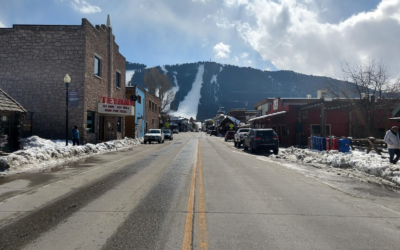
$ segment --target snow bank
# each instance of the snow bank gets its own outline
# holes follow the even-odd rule
[[[126,138],[121,140],[117,140],[96,144],[88,144],[80,146],[72,146],[72,144],[65,146],[65,141],[60,140],[54,141],[43,139],[37,136],[33,136],[23,140],[24,149],[15,152],[7,156],[0,157],[0,169],[7,170],[7,173],[13,173],[35,171],[40,171],[62,164],[78,160],[89,156],[118,150],[140,144],[143,142],[143,138],[135,139]]]
[[[341,153],[336,150],[326,151],[320,151],[290,147],[286,149],[281,149],[280,154],[276,156],[274,155],[269,157],[274,158],[282,158],[293,161],[300,161],[309,164],[316,163],[329,165],[336,168],[353,168],[371,175],[377,176],[395,183],[395,184],[400,185],[400,166],[390,164],[388,159],[381,156],[373,152],[368,153],[361,151],[351,151],[348,153]]]

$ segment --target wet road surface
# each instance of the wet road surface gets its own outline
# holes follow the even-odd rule
[[[40,173],[10,176],[0,179],[0,249],[400,249],[400,194],[373,185],[346,178],[321,170],[297,167],[274,162],[233,147],[232,143],[201,133],[182,133],[164,144],[143,145],[118,152],[92,157],[70,165]]]

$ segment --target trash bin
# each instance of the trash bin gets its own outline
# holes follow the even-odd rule
[[[339,151],[342,152],[349,152],[350,150],[350,140],[348,139],[339,139]]]
[[[330,142],[331,142],[330,138],[326,138],[326,144],[325,142],[326,147],[326,151],[329,151],[331,148]]]
[[[339,143],[338,145],[339,139],[337,138],[331,138],[331,150],[339,150]]]

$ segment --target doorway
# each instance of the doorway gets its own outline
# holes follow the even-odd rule
[[[104,131],[105,122],[105,118],[104,116],[100,116],[99,119],[99,141],[101,142],[105,140],[104,137],[105,139],[105,134],[104,136],[105,130]]]

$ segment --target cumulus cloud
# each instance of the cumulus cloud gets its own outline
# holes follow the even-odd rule
[[[1,21],[0,24],[0,28],[5,28],[6,27]]]
[[[227,45],[222,42],[221,42],[217,44],[216,44],[213,49],[215,53],[215,58],[229,58],[231,52],[230,49],[230,45]]]
[[[236,6],[248,4],[248,0],[224,0],[224,2],[225,6],[232,7],[232,6]]]
[[[304,3],[311,3],[311,0],[298,1],[292,0],[255,0],[251,1],[241,0],[225,0],[226,6],[245,5],[246,15],[254,17],[254,22],[233,20],[224,23],[220,27],[233,25],[242,39],[261,55],[264,60],[270,60],[278,69],[288,69],[310,74],[334,76],[340,69],[340,62],[345,60],[351,63],[368,58],[378,58],[399,71],[400,65],[397,53],[400,47],[399,39],[400,35],[400,0],[382,0],[378,6],[373,10],[356,14],[340,22],[334,23],[319,22],[318,12],[309,10]],[[219,23],[224,19],[220,17]]]
[[[245,52],[241,54],[241,58],[243,58],[243,59],[248,57],[249,55],[250,54]]]
[[[82,13],[89,14],[100,12],[101,12],[101,8],[97,6],[92,5],[89,3],[83,0],[73,0],[71,3],[73,7],[76,11],[78,11]]]
[[[200,2],[204,3],[210,0],[191,0],[194,2]]]

